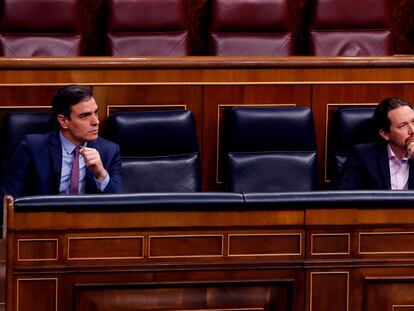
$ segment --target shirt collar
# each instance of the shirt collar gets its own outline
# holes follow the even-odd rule
[[[399,159],[395,154],[390,146],[391,145],[387,145],[387,149],[388,155],[389,160],[399,160]],[[400,160],[402,162],[406,162],[408,161],[408,157],[405,157]]]
[[[61,131],[60,130],[59,134],[63,150],[68,154],[72,154],[74,150],[76,147],[77,146],[70,141],[63,135]],[[87,142],[86,142],[81,146],[84,147],[87,145]]]

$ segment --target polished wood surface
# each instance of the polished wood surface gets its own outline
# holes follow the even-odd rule
[[[412,213],[412,208],[383,203],[371,204],[364,200],[353,206],[338,206],[334,196],[327,195],[327,201],[319,207],[314,204],[286,205],[257,204],[250,208],[242,203],[229,208],[194,204],[181,206],[167,204],[160,208],[148,208],[144,205],[134,206],[108,205],[103,208],[80,206],[37,206],[15,209],[12,200],[7,201],[7,310],[181,310],[296,310],[316,311],[335,310],[354,311],[403,310],[414,303],[414,219],[406,216]]]
[[[209,68],[237,68],[241,69],[246,68],[297,68],[301,69],[314,68],[339,68],[380,67],[384,68],[407,67],[412,67],[414,59],[411,55],[399,55],[401,56],[383,57],[327,57],[321,56],[317,57],[305,56],[276,57],[270,56],[199,56],[177,57],[68,57],[46,57],[16,58],[4,57],[0,58],[0,69],[79,69],[84,68],[99,69],[129,69],[162,68],[167,69],[178,68],[187,69],[194,68],[198,69]],[[204,76],[209,72],[204,72]],[[258,79],[260,82],[260,75]],[[379,77],[372,77],[376,79]]]

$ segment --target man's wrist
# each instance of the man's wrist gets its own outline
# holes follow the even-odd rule
[[[104,191],[108,184],[110,180],[110,177],[108,173],[107,173],[103,180],[98,180],[96,176],[95,179],[95,183],[97,187],[97,188],[100,192],[104,192]]]
[[[103,172],[97,172],[99,173],[95,175],[95,178],[101,182],[106,178],[108,174],[106,170],[101,171]]]

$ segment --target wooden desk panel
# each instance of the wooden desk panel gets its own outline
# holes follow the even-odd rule
[[[10,199],[7,208],[7,310],[88,310],[93,307],[99,310],[133,310],[137,308],[147,310],[266,310],[270,309],[302,311],[329,310],[399,310],[412,304],[414,293],[414,220],[405,216],[412,214],[412,209],[395,206],[364,206],[358,203],[354,208],[331,206],[324,200],[320,208],[305,204],[295,208],[278,204],[274,206],[257,204],[251,209],[241,201],[238,207],[222,208],[193,205],[183,208],[175,206],[153,209],[140,205],[135,208],[131,206],[105,205],[105,212],[89,207],[35,206],[15,211]]]

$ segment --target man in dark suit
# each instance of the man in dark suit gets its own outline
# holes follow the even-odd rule
[[[90,88],[76,85],[70,85],[60,89],[53,98],[52,104],[53,118],[56,123],[57,131],[46,134],[40,134],[26,135],[13,154],[1,185],[2,195],[9,194],[13,196],[32,195],[73,194],[108,193],[122,193],[122,181],[120,151],[117,145],[98,136],[99,123],[98,114],[98,107],[94,99]]]
[[[374,113],[374,123],[380,136],[380,141],[355,146],[352,152],[345,163],[336,184],[336,188],[342,190],[355,190],[366,189],[379,190],[383,189],[400,190],[414,189],[414,166],[411,159],[414,155],[414,112],[410,104],[406,101],[394,98],[388,98],[380,102]]]

